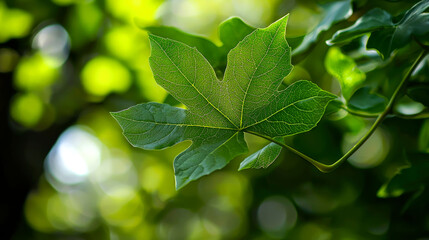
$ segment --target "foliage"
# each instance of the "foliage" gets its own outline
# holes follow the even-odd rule
[[[282,79],[288,75],[292,68],[290,48],[285,40],[286,24],[288,15],[264,29],[255,30],[237,18],[230,19],[220,25],[220,38],[224,45],[218,49],[209,40],[166,27],[146,28],[153,33],[158,33],[166,38],[150,35],[152,53],[151,60],[151,67],[157,83],[167,90],[173,97],[186,106],[187,110],[151,103],[144,104],[116,113],[112,114],[120,124],[128,140],[132,145],[146,149],[159,149],[171,146],[184,140],[192,140],[193,145],[175,159],[176,188],[181,188],[189,182],[223,167],[238,155],[248,152],[242,132],[246,132],[274,141],[244,160],[239,169],[253,167],[268,167],[279,154],[282,138],[311,130],[320,120],[328,103],[336,97],[305,81],[297,81],[284,90],[278,91]],[[328,171],[338,165],[362,145],[389,112],[398,93],[416,65],[414,64],[395,90],[389,102],[381,95],[371,92],[369,87],[364,87],[356,91],[357,87],[362,85],[366,77],[365,73],[359,69],[353,59],[341,53],[340,48],[332,47],[327,53],[325,63],[327,71],[339,80],[348,109],[369,114],[382,113],[367,134],[350,151],[331,166],[324,165],[304,155],[305,159],[312,163],[322,171]],[[417,30],[425,27],[419,22],[426,17],[422,12],[426,9],[428,1],[421,1],[406,12],[400,23],[393,24],[391,16],[385,11],[378,9],[371,10],[350,27],[335,33],[329,44],[336,43],[356,38],[368,32],[373,32],[368,41],[368,47],[382,43],[378,49],[382,56],[390,56],[392,51],[405,45],[405,39],[410,39],[411,34],[418,36],[424,35],[425,31]],[[313,31],[304,37],[294,52],[301,53],[316,41],[318,35],[336,22],[348,17],[352,12],[349,1],[325,4],[325,17]],[[230,49],[223,79],[219,81],[210,65],[219,66]],[[408,94],[424,102],[424,88],[409,88]],[[377,34],[392,37],[388,41],[373,40]],[[173,35],[179,41],[183,41],[191,46],[167,38]],[[390,34],[374,32],[377,30],[394,32]],[[237,35],[231,31],[231,25],[237,28]],[[422,54],[416,63],[421,62]],[[204,56],[210,57],[207,62]]]
[[[6,239],[283,239],[424,239],[428,237],[428,182],[429,124],[428,88],[429,65],[428,0],[394,1],[333,0],[323,1],[247,0],[243,1],[95,0],[6,0],[0,3],[0,54],[2,135],[6,141],[3,152],[5,197],[0,222]]]
[[[255,30],[241,41],[228,55],[228,64],[222,81],[217,80],[215,73],[209,64],[197,50],[178,42],[154,36],[150,36],[152,50],[151,67],[157,82],[188,108],[183,110],[165,105],[147,103],[113,115],[121,125],[127,138],[133,145],[147,149],[158,149],[168,147],[184,140],[193,140],[193,145],[175,159],[176,188],[181,188],[189,182],[223,167],[233,158],[248,151],[243,138],[243,131],[260,135],[270,138],[292,135],[310,130],[320,121],[326,105],[335,97],[307,81],[298,81],[282,91],[277,90],[282,80],[292,69],[290,62],[290,49],[285,40],[286,24],[288,17],[286,16],[264,29]]]
[[[391,15],[386,11],[377,8],[369,11],[365,15],[358,19],[354,25],[346,29],[338,31],[328,43],[337,43],[349,40],[360,36],[367,33],[372,33],[368,41],[368,48],[375,48],[383,57],[388,58],[395,49],[401,48],[411,41],[411,37],[419,37],[423,36],[429,32],[429,15],[423,12],[429,7],[429,1],[425,0],[422,0],[406,12],[405,13],[400,21],[394,23]]]

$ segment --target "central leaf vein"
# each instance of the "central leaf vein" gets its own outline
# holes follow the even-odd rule
[[[243,123],[244,107],[245,102],[247,95],[248,92],[254,78],[254,75],[257,71],[259,67],[264,60],[268,53],[270,49],[270,48],[274,41],[280,28],[280,26],[278,26],[274,35],[270,42],[270,43],[267,47],[267,49],[264,55],[261,59],[257,66],[256,66],[254,71],[253,71],[252,75],[249,79],[246,90],[244,93],[244,95],[241,108],[240,124],[240,128],[242,128]],[[252,54],[253,50],[253,48],[251,52]]]

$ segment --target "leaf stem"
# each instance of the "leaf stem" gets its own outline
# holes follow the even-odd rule
[[[425,56],[428,51],[424,50],[415,61],[412,65],[407,72],[404,77],[398,85],[392,95],[385,109],[377,118],[371,127],[368,131],[350,150],[334,163],[329,165],[321,163],[308,156],[292,147],[275,139],[261,134],[256,132],[248,131],[247,132],[254,135],[261,137],[277,144],[293,152],[309,162],[322,172],[327,173],[332,171],[339,167],[342,163],[346,160],[359,149],[374,132],[384,119],[391,111],[393,106],[400,91],[415,69],[416,67]]]
[[[429,118],[429,111],[424,111],[422,112],[417,114],[407,115],[396,112],[391,112],[391,114],[389,114],[385,117],[395,117],[405,119],[424,119]],[[378,114],[376,114],[360,112],[352,110],[351,109],[344,106],[343,106],[340,108],[344,110],[348,113],[352,115],[364,118],[376,118],[380,115]]]
[[[351,109],[345,106],[341,106],[341,109],[345,110],[348,113],[352,115],[353,115],[365,118],[375,118],[379,116],[379,114],[375,114],[369,113],[359,112]]]

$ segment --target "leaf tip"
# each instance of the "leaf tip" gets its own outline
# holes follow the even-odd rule
[[[280,28],[280,32],[286,33],[286,27],[288,20],[289,14],[286,14],[286,15],[282,17],[268,26],[269,27],[264,28],[264,30],[266,30],[274,28]]]
[[[179,178],[176,174],[175,179],[175,187],[176,191],[178,191],[182,189],[184,187],[190,182],[189,178],[183,179],[185,178]]]
[[[116,112],[109,112],[110,115],[117,121],[118,121],[118,117],[117,119],[118,115],[119,117],[120,111]]]
[[[274,24],[278,22],[281,22],[279,23],[283,26],[282,27],[284,26],[283,31],[286,31],[286,26],[288,21],[289,15],[289,13],[284,16],[280,18],[280,19],[273,23]]]
[[[241,162],[239,167],[238,170],[239,171],[246,170],[244,169],[248,169],[251,167],[243,161],[244,162]]]
[[[161,42],[159,41],[164,39],[166,39],[162,37],[149,32],[148,34],[149,40],[151,45],[153,45],[154,42],[157,43]]]

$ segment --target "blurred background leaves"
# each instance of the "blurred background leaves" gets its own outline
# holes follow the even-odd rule
[[[326,18],[324,10],[335,5],[332,1],[254,0],[214,1],[174,0],[1,0],[0,5],[0,83],[1,135],[5,141],[1,154],[3,166],[2,176],[1,223],[4,239],[23,239],[425,239],[429,237],[429,226],[427,182],[427,154],[429,150],[429,120],[389,117],[362,148],[343,167],[328,175],[320,173],[298,157],[287,151],[282,151],[277,161],[267,169],[237,171],[239,161],[234,161],[225,169],[192,183],[178,193],[174,189],[172,159],[190,144],[182,143],[164,151],[145,151],[133,148],[126,142],[119,127],[109,113],[143,102],[174,102],[154,81],[148,62],[150,53],[147,32],[139,28],[167,25],[208,39],[221,47],[223,38],[218,36],[218,24],[233,16],[239,16],[252,27],[263,27],[290,12],[287,36],[296,40],[296,46]],[[363,35],[349,43],[329,48],[325,43],[338,30],[350,26],[368,10],[378,6],[397,17],[417,1],[374,1],[358,0],[350,2],[354,13],[349,17],[349,1],[339,1],[346,9],[341,18],[328,23],[333,26],[325,32],[312,33],[317,36],[295,60],[294,70],[284,81],[285,85],[301,79],[312,80],[324,89],[339,95],[343,92],[348,107],[370,113],[379,112],[379,106],[388,96],[412,61],[419,46],[413,43],[393,52],[394,58],[382,60],[376,52],[364,49],[369,36]],[[338,108],[334,114],[326,117],[313,131],[286,139],[298,149],[329,164],[351,146],[365,131],[371,120],[354,116]],[[416,114],[427,110],[428,57],[413,74],[412,83],[395,109],[402,114]],[[251,153],[267,144],[265,140],[252,136],[246,136]],[[353,77],[351,82],[335,70],[335,64],[348,64]],[[410,187],[409,182],[419,183]],[[422,36],[421,42],[429,41]]]

